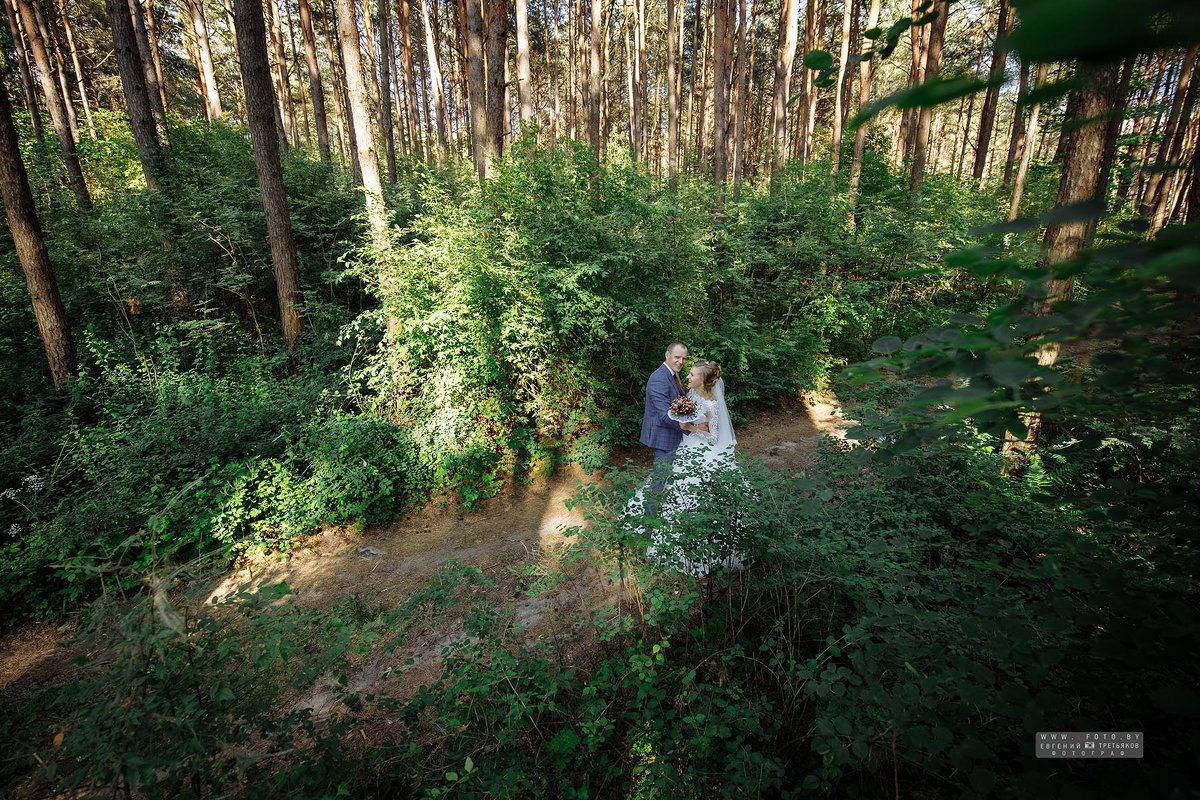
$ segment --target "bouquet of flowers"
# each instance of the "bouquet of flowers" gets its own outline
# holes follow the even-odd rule
[[[694,423],[700,420],[701,416],[694,401],[688,395],[683,395],[674,399],[670,405],[668,413],[668,417],[676,422],[687,423]]]

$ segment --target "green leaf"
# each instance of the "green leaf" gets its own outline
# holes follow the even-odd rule
[[[909,88],[900,90],[872,103],[857,113],[851,120],[849,124],[850,129],[856,129],[867,122],[882,111],[890,107],[905,109],[935,106],[951,102],[966,96],[984,91],[994,85],[999,86],[1003,81],[1002,77],[986,80],[968,75],[960,75],[934,79]]]
[[[819,50],[814,50],[807,53],[803,58],[803,63],[805,67],[814,70],[828,70],[833,68],[835,64],[833,56],[829,51]]]

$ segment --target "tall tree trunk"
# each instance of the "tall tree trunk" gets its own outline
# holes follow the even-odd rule
[[[636,120],[636,135],[634,145],[635,157],[640,161],[645,161],[649,156],[647,127],[648,117],[647,88],[650,80],[646,37],[647,23],[646,0],[634,0],[633,37],[635,80],[633,88],[633,116]],[[633,128],[633,119],[631,119],[631,131]]]
[[[832,154],[831,173],[836,175],[840,168],[844,114],[843,90],[847,81],[847,70],[849,59],[852,22],[855,11],[855,0],[843,0],[842,38],[838,65],[838,72],[834,95],[835,104],[831,144]]]
[[[159,137],[163,142],[167,142],[167,130],[165,110],[167,104],[158,49],[150,36],[148,28],[148,19],[153,15],[149,6],[143,6],[142,0],[127,0],[139,53],[139,60],[145,73],[145,79]]]
[[[391,27],[389,9],[389,0],[378,0],[378,24],[380,89],[381,97],[379,120],[384,142],[388,184],[395,185],[397,176],[392,96],[391,69],[392,60],[391,47]]]
[[[216,81],[207,26],[200,0],[187,0],[186,4],[193,31],[195,35],[205,97],[206,109],[209,120],[221,119],[223,111]]]
[[[1156,104],[1158,95],[1164,84],[1163,79],[1167,71],[1168,53],[1159,53],[1156,67],[1153,71],[1153,80],[1132,105],[1136,105],[1141,110],[1134,119],[1129,137],[1129,144],[1125,160],[1125,167],[1119,175],[1116,194],[1123,201],[1128,202],[1134,176],[1142,169],[1145,156],[1148,150],[1148,143],[1146,139],[1146,126],[1150,116],[1149,109]],[[1146,68],[1150,66],[1150,57],[1147,57]]]
[[[1017,97],[1017,104],[1014,109],[1013,118],[1009,139],[1008,152],[1004,172],[1003,187],[1006,192],[1012,184],[1014,164],[1019,150],[1025,140],[1025,124],[1022,109],[1019,104],[1025,97],[1028,91],[1030,67],[1029,62],[1023,60],[1021,64]]]
[[[598,192],[601,148],[601,63],[602,33],[601,21],[602,13],[602,0],[590,0],[590,59],[589,82],[589,142],[593,150],[594,172],[594,192]]]
[[[407,123],[410,139],[419,151],[422,147],[420,120],[418,110],[418,97],[412,45],[412,22],[410,13],[409,0],[396,0],[398,22],[400,29],[400,42],[401,54],[407,98]],[[423,13],[425,0],[421,0]]]
[[[910,65],[908,83],[909,88],[922,83],[925,54],[923,46],[924,36],[928,29],[914,24],[909,28],[910,50]],[[896,141],[896,163],[901,166],[911,155],[915,130],[920,109],[909,109],[902,112],[899,134]],[[921,0],[911,0],[911,15],[914,21],[920,16]]]
[[[1190,168],[1191,172],[1190,188],[1187,194],[1185,213],[1185,222],[1189,224],[1200,222],[1200,137],[1193,149]]]
[[[679,131],[679,94],[678,85],[680,66],[676,51],[679,45],[679,31],[676,26],[676,18],[681,16],[678,0],[666,0],[666,17],[667,39],[666,65],[667,79],[667,153],[666,157],[669,186],[673,193],[677,188]]]
[[[1200,91],[1200,81],[1193,77],[1183,103],[1181,119],[1170,140],[1163,143],[1166,157],[1162,164],[1170,170],[1158,185],[1152,209],[1150,231],[1151,236],[1161,229],[1170,221],[1177,199],[1178,189],[1183,185],[1178,166],[1167,166],[1179,164],[1187,150],[1186,145],[1193,113]]]
[[[1170,111],[1153,168],[1147,178],[1139,210],[1140,216],[1150,216],[1158,203],[1168,164],[1173,163],[1172,153],[1177,152],[1181,141],[1181,131],[1185,128],[1188,115],[1184,107],[1189,105],[1189,96],[1193,104],[1196,98],[1192,94],[1192,85],[1200,85],[1194,74],[1200,59],[1200,45],[1193,45],[1189,50],[1180,70],[1179,77],[1172,100]]]
[[[982,188],[985,182],[985,174],[990,142],[998,104],[1000,85],[1006,66],[1008,51],[1006,39],[1013,20],[1013,13],[1006,0],[1000,0],[997,22],[997,30],[989,73],[989,80],[992,84],[986,91],[982,108],[975,156],[972,175]]]
[[[714,103],[714,181],[717,186],[717,204],[719,209],[723,199],[723,189],[728,177],[728,161],[729,87],[731,30],[736,13],[735,0],[716,0],[714,7],[714,66],[713,81]]]
[[[773,181],[787,164],[786,108],[789,98],[792,72],[797,45],[799,10],[799,0],[782,0],[773,101],[772,134],[773,148],[772,177]]]
[[[90,138],[95,140],[97,136],[95,127],[86,90],[84,76],[74,39],[73,29],[65,7],[65,0],[58,0],[58,6],[63,25],[68,48],[72,62],[79,94]],[[18,41],[14,35],[14,43]],[[25,75],[21,79],[25,81]]]
[[[738,4],[738,29],[735,77],[736,83],[736,101],[734,105],[733,163],[734,183],[734,199],[739,198],[744,175],[746,129],[749,104],[750,77],[753,70],[753,57],[756,31],[754,13],[749,11],[746,0],[740,0]]]
[[[856,131],[851,163],[848,194],[850,207],[855,209],[858,189],[861,179],[863,158],[865,152],[867,125],[862,123]],[[864,39],[862,59],[859,63],[859,110],[865,109],[870,103],[873,71],[874,39]],[[871,0],[866,26],[869,30],[877,25],[881,12],[882,0]],[[855,217],[857,223],[858,216],[856,212]]]
[[[70,184],[80,208],[86,211],[92,208],[91,198],[84,179],[73,136],[71,132],[63,99],[55,80],[46,46],[38,27],[33,0],[18,0],[22,23],[29,40],[43,94],[60,144]]]
[[[266,0],[266,21],[269,28],[274,59],[275,92],[277,97],[277,107],[281,118],[283,134],[288,144],[292,146],[299,146],[298,126],[295,121],[295,110],[282,32],[282,25],[276,0]]]
[[[422,0],[422,14],[425,37],[425,53],[429,71],[429,78],[432,91],[434,110],[436,114],[436,128],[438,140],[438,159],[444,158],[449,151],[449,118],[437,48],[437,37],[426,1]]]
[[[30,115],[32,127],[35,138],[38,142],[43,142],[45,138],[42,117],[29,63],[24,32],[16,13],[16,0],[0,0],[4,2],[22,85],[26,107]]]
[[[337,27],[337,0],[331,0],[333,4],[333,13],[325,18],[326,23],[324,32],[329,50],[328,55],[334,80],[340,100],[340,125],[344,130],[347,151],[349,152],[355,181],[361,183],[363,179],[355,128],[346,78],[346,68]],[[329,24],[332,15],[333,28]]]
[[[807,165],[813,156],[813,135],[815,128],[819,95],[815,82],[815,75],[812,69],[801,68],[802,85],[800,102],[802,106],[797,135],[796,151],[803,165]],[[820,48],[826,8],[826,0],[810,0],[806,15],[804,53]]]
[[[287,31],[291,52],[291,59],[288,72],[294,70],[297,86],[295,94],[299,101],[299,125],[303,125],[303,140],[308,147],[312,145],[312,131],[308,109],[308,99],[301,86],[303,70],[301,66],[301,49],[297,42],[297,23],[292,11],[292,3],[285,1],[283,5],[283,23]]]
[[[359,46],[360,37],[355,12],[355,0],[337,0],[337,13],[338,33],[345,70],[347,90],[350,104],[351,118],[362,176],[368,222],[376,251],[382,252],[388,249],[387,223],[376,151],[371,129],[366,85],[363,76],[362,56]]]
[[[1105,149],[1100,172],[1100,184],[1098,188],[1098,196],[1107,200],[1112,169],[1115,162],[1118,142],[1124,120],[1129,98],[1129,91],[1136,59],[1130,56],[1123,64],[1115,95],[1114,104],[1109,116],[1105,137]]]
[[[944,0],[938,0],[933,7],[939,11],[936,19],[931,23],[930,40],[926,57],[923,82],[930,82],[937,78],[940,71],[942,51],[949,10],[949,4]],[[912,172],[910,182],[910,191],[914,193],[919,191],[925,175],[927,154],[933,111],[933,107],[922,107],[918,116],[914,146]]]
[[[313,111],[319,150],[323,161],[329,161],[331,156],[328,124],[323,85],[317,51],[316,37],[312,19],[312,12],[309,0],[299,0],[299,17],[313,107]]]
[[[507,43],[507,0],[487,0],[487,97],[486,106],[489,122],[490,141],[486,142],[489,158],[496,162],[503,153],[505,135],[509,129],[506,85]]]
[[[557,7],[551,12],[549,0],[543,0],[542,5],[544,29],[548,40],[545,52],[545,64],[551,107],[549,131],[551,140],[556,141],[559,135],[562,111],[562,69],[559,56],[561,44],[561,40],[558,32]]]
[[[485,180],[492,175],[492,165],[488,155],[492,136],[488,128],[487,99],[484,60],[484,34],[480,0],[465,0],[471,120],[471,137],[473,158],[480,180]]]
[[[124,0],[105,0],[125,102],[136,146],[148,188],[152,191],[162,191],[164,175],[163,144],[160,140],[151,98],[151,90],[146,81],[146,71],[142,62],[128,3]]]
[[[1062,206],[1095,199],[1100,182],[1100,171],[1103,161],[1107,127],[1106,118],[1114,100],[1118,82],[1118,72],[1115,65],[1081,67],[1081,84],[1073,115],[1064,122],[1072,140],[1067,148],[1068,158],[1064,163],[1056,204]],[[1052,267],[1073,258],[1087,245],[1092,226],[1087,221],[1071,221],[1048,226],[1043,239],[1040,264]],[[1072,278],[1060,278],[1049,281],[1046,297],[1035,305],[1034,312],[1039,315],[1050,314],[1058,302],[1070,300],[1073,292]],[[1029,412],[1022,415],[1027,431],[1023,443],[1015,436],[1006,437],[1005,451],[1029,446],[1036,438],[1040,420],[1039,412]],[[1037,355],[1040,366],[1051,366],[1057,361],[1060,350],[1057,343],[1045,342],[1038,347]]]
[[[697,169],[702,171],[707,169],[706,128],[709,91],[708,74],[712,66],[713,34],[713,14],[715,0],[698,0],[698,6],[704,6],[704,12],[700,17],[701,46],[699,52],[699,66],[693,64],[693,71],[698,77],[700,89],[694,123],[696,155],[695,162]]]
[[[1019,211],[1029,166],[1031,162],[1038,130],[1041,103],[1032,105],[1028,126],[1024,135],[1024,146],[1022,150],[1020,164],[1017,171],[1010,203],[1009,219],[1014,221],[1019,215]],[[1049,64],[1039,64],[1033,85],[1035,90],[1042,87],[1047,80],[1049,71]]]
[[[40,36],[47,49],[54,56],[55,76],[63,102],[63,106],[67,116],[68,125],[73,141],[78,142],[80,137],[78,123],[70,93],[66,64],[61,49],[45,19],[40,3],[35,3],[34,8]]]
[[[0,73],[0,189],[9,227],[30,295],[35,316],[47,358],[54,387],[61,389],[77,374],[76,355],[70,328],[44,238],[24,165],[22,161],[4,76]]]
[[[303,323],[299,308],[301,300],[298,278],[298,259],[282,173],[274,109],[277,105],[272,86],[273,79],[267,51],[266,31],[261,0],[235,0],[236,28],[241,56],[240,69],[246,100],[248,124],[262,200],[267,222],[268,235],[277,286],[277,294],[284,337],[289,353],[295,350]]]
[[[522,123],[533,121],[533,98],[529,46],[528,11],[528,0],[515,0],[515,6],[517,49],[518,94],[520,119]]]
[[[225,14],[226,26],[226,32],[235,63],[240,63],[240,52],[237,45],[236,32],[235,12],[233,7],[232,0],[221,0]],[[237,111],[237,118],[246,120],[243,92],[234,90],[233,94]]]

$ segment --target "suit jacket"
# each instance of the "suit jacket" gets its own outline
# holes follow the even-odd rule
[[[682,394],[674,379],[670,370],[665,363],[652,373],[646,383],[645,408],[640,440],[644,445],[657,450],[673,451],[677,448],[681,440],[683,432],[678,423],[667,416],[671,402]]]

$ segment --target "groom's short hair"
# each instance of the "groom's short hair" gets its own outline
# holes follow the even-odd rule
[[[665,351],[666,353],[670,353],[677,347],[681,347],[687,351],[687,345],[680,341],[676,340],[670,343],[667,347]]]

